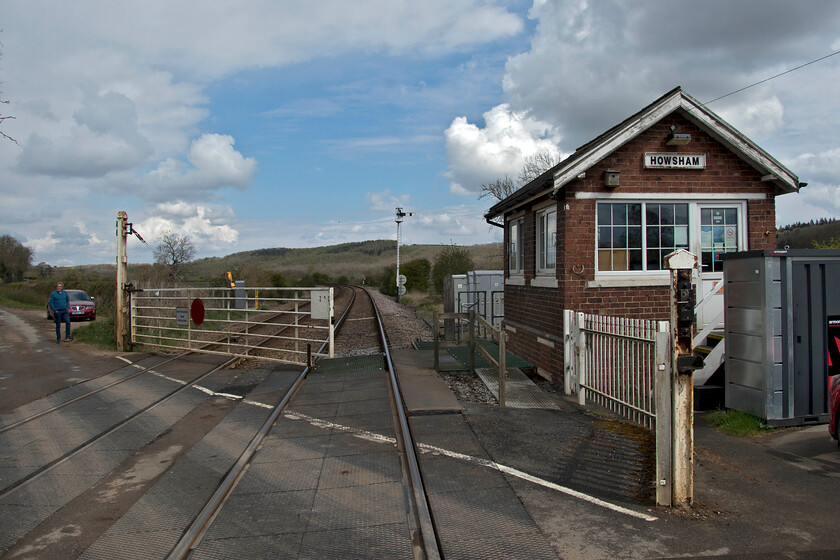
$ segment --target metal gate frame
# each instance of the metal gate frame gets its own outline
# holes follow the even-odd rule
[[[592,315],[564,309],[564,380],[567,393],[577,392],[579,405],[585,406],[587,398],[635,423],[655,430],[656,448],[656,497],[658,505],[671,505],[673,472],[672,419],[672,344],[670,323],[666,321],[652,321]]]
[[[304,365],[309,363],[312,357],[334,357],[334,288],[316,287],[283,288],[269,287],[252,288],[236,287],[198,288],[189,287],[162,288],[133,289],[130,294],[130,340],[132,344],[246,358],[253,357],[252,351],[266,349],[255,342],[270,340],[284,348],[274,349],[275,355],[258,357],[271,361]],[[269,324],[284,328],[280,333],[255,333]],[[324,342],[328,343],[328,353],[312,352],[312,347],[319,348]],[[267,318],[280,317],[278,322],[266,323]]]

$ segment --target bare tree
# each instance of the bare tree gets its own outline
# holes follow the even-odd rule
[[[510,195],[520,187],[530,182],[546,171],[559,163],[560,159],[559,153],[555,150],[547,149],[526,157],[518,177],[518,183],[514,183],[512,179],[508,176],[482,184],[480,188],[479,198],[483,198],[487,196],[491,196],[498,200],[502,200]]]
[[[483,198],[487,196],[491,196],[498,200],[502,200],[514,192],[517,188],[517,187],[509,176],[505,176],[504,178],[494,180],[481,185],[480,190],[479,198]]]
[[[560,160],[560,156],[558,152],[554,150],[544,150],[526,157],[524,160],[523,166],[520,171],[519,180],[521,185],[526,184],[557,164]]]
[[[153,252],[155,263],[167,266],[173,276],[180,277],[184,267],[192,261],[195,253],[195,248],[193,243],[189,236],[180,236],[170,231],[166,231],[158,242]]]
[[[0,129],[0,137],[11,141],[18,144],[17,140],[10,136],[6,134]],[[4,124],[5,120],[10,119],[14,119],[15,117],[9,115],[5,115],[0,112],[0,125]],[[8,105],[10,101],[6,100],[0,100],[0,103]],[[0,95],[2,95],[2,91],[0,91]]]

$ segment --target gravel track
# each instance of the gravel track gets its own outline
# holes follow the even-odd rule
[[[392,348],[411,348],[414,341],[433,341],[433,330],[420,316],[416,311],[398,303],[377,291],[370,290],[380,312],[387,335]],[[438,373],[460,401],[464,401],[491,404],[496,404],[497,400],[478,377],[468,372]]]

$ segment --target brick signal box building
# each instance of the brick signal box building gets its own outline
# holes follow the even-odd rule
[[[800,184],[796,175],[695,99],[678,87],[589,143],[491,208],[484,219],[505,229],[505,324],[511,350],[535,364],[540,374],[563,386],[563,310],[624,317],[669,320],[669,272],[663,269],[663,257],[678,248],[685,248],[698,256],[702,264],[697,281],[699,299],[722,277],[722,252],[775,248],[775,196],[798,191]]]

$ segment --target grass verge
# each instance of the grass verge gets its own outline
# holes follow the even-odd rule
[[[15,299],[12,299],[0,293],[0,305],[11,308],[26,309],[44,309],[46,315],[46,306],[45,306],[22,302]]]
[[[116,347],[114,318],[101,318],[96,321],[90,322],[84,325],[76,326],[72,329],[73,338],[78,341],[95,346],[99,348],[112,350]]]
[[[748,413],[734,410],[719,410],[707,414],[706,417],[710,424],[720,431],[728,435],[743,437],[753,437],[767,433],[774,428],[766,425],[763,420]]]

